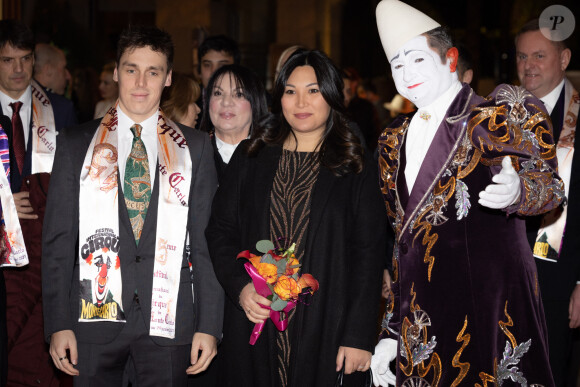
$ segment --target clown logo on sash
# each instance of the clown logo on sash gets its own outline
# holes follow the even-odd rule
[[[118,256],[119,246],[119,238],[114,233],[112,229],[104,228],[97,230],[94,234],[87,238],[86,242],[81,248],[81,259],[80,263],[82,278],[80,284],[80,321],[95,321],[102,320],[125,321],[121,300],[121,289],[116,289],[115,280],[121,276],[120,261]]]

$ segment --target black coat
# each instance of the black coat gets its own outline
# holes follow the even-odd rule
[[[319,282],[320,288],[314,295],[310,305],[299,304],[292,322],[294,326],[291,339],[290,386],[333,386],[336,378],[336,357],[339,346],[354,347],[372,352],[376,341],[378,309],[386,250],[386,217],[378,186],[376,168],[368,157],[363,172],[336,178],[327,168],[321,168],[312,194],[310,219],[301,273],[311,273]],[[243,142],[236,151],[226,171],[213,203],[212,213],[206,234],[215,272],[227,295],[224,322],[224,338],[219,350],[220,386],[276,386],[276,374],[275,329],[271,321],[267,321],[266,327],[254,347],[247,343],[254,325],[247,319],[239,304],[240,291],[251,281],[240,260],[235,259],[240,251],[250,249],[255,253],[256,241],[270,239],[269,222],[270,192],[282,151],[281,147],[265,147],[254,157],[246,156]]]

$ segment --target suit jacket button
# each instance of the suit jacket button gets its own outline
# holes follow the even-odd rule
[[[137,263],[141,262],[141,257],[140,256],[136,256],[135,260],[136,260]]]
[[[407,254],[408,250],[408,246],[406,242],[401,242],[400,247],[400,249],[402,254]]]

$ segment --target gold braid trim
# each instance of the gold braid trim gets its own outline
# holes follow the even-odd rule
[[[475,168],[479,162],[481,158],[482,153],[479,149],[475,149],[472,157],[469,164],[464,168],[460,166],[458,169],[457,175],[457,179],[462,179],[470,174]]]
[[[418,372],[420,377],[424,378],[432,368],[434,373],[433,379],[430,385],[433,387],[437,387],[441,379],[442,367],[440,358],[436,352],[431,355],[431,359],[428,365],[425,367],[422,361],[418,366]]]
[[[507,115],[507,109],[502,106],[496,107],[477,108],[473,111],[481,111],[471,119],[468,124],[468,134],[469,138],[473,138],[473,130],[487,119],[489,119],[488,128],[490,132],[487,136],[489,139],[484,139],[478,136],[479,148],[483,154],[486,151],[484,146],[487,145],[487,150],[490,151],[494,149],[494,146],[499,152],[503,151],[502,143],[506,143],[510,137],[509,130],[506,130],[506,134],[499,137],[493,136],[491,132],[495,132],[501,128],[506,126],[506,120],[500,123],[496,123],[498,116]]]
[[[497,378],[484,372],[479,372],[479,376],[483,383],[483,386],[478,383],[475,384],[475,387],[487,387],[488,385],[487,383],[489,382],[493,384],[497,384],[496,383]],[[494,369],[497,369],[497,359],[495,359],[494,362]]]
[[[407,365],[403,364],[403,360],[402,356],[399,365],[401,371],[407,376],[411,376],[413,369],[413,360],[411,351],[408,342],[407,338],[407,334],[408,328],[412,326],[412,325],[408,318],[405,317],[402,324],[401,328],[401,334],[402,342],[404,349],[406,353]]]
[[[508,322],[499,321],[498,324],[499,325],[501,329],[511,342],[512,348],[516,348],[517,346],[517,342],[515,338],[511,332],[506,328],[508,327],[512,327],[513,325],[513,321],[511,317],[507,312],[507,306],[508,302],[507,299],[505,305],[504,309],[504,313],[507,318]]]
[[[508,301],[506,301],[504,308],[504,313],[507,318],[507,322],[499,321],[498,324],[503,332],[508,338],[513,348],[517,348],[517,342],[515,338],[511,332],[506,327],[513,327],[513,321],[507,310]],[[495,384],[497,383],[497,374],[496,376],[497,368],[497,358],[494,359],[494,377],[488,374],[480,371],[479,375],[483,383],[483,387],[487,387],[487,381]],[[481,385],[476,383],[474,387],[482,387]]]
[[[460,373],[456,378],[451,385],[451,387],[455,387],[459,385],[462,380],[464,379],[468,372],[470,367],[470,362],[462,363],[458,361],[464,349],[466,348],[470,341],[470,334],[464,334],[465,330],[466,330],[468,321],[466,315],[463,327],[457,336],[456,339],[457,342],[463,342],[461,347],[454,356],[452,360],[452,366],[455,368],[460,368]]]

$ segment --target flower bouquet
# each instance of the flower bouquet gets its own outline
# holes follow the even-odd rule
[[[318,281],[310,274],[298,274],[301,265],[294,253],[295,243],[287,249],[276,249],[273,243],[268,240],[261,240],[256,245],[256,249],[264,255],[260,256],[250,253],[249,249],[238,254],[237,259],[244,258],[248,260],[244,265],[246,270],[252,279],[256,292],[273,302],[269,307],[261,306],[270,310],[270,318],[279,331],[284,331],[289,323],[285,316],[295,307],[300,295],[309,293],[313,294],[319,287]],[[261,333],[265,322],[256,324],[251,335],[249,343],[254,345]]]

